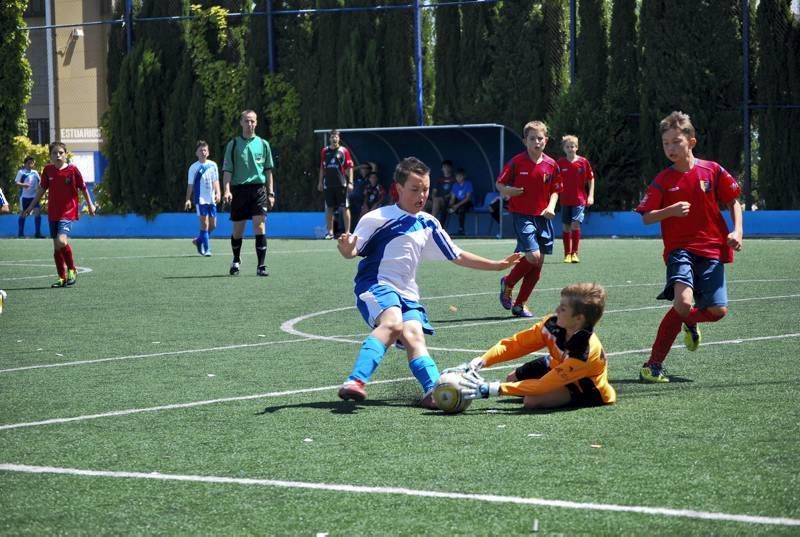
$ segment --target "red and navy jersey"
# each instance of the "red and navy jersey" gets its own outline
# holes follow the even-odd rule
[[[509,212],[531,216],[539,216],[547,207],[552,193],[559,193],[564,189],[558,164],[550,157],[544,154],[538,163],[532,161],[527,152],[522,152],[511,159],[504,167],[497,180],[501,184],[509,186],[520,187],[524,189],[524,194],[508,198],[508,208]]]
[[[718,259],[725,263],[733,261],[733,250],[727,243],[728,228],[720,211],[720,205],[728,206],[741,194],[741,188],[735,179],[717,162],[696,159],[691,169],[686,172],[680,172],[670,167],[658,174],[648,187],[643,198],[635,210],[642,214],[667,207],[682,201],[687,201],[691,204],[687,217],[671,217],[661,221],[662,238],[664,245],[664,260],[668,258],[669,253],[677,249],[685,249],[694,254],[708,258]]]
[[[61,169],[52,164],[47,164],[41,174],[41,187],[48,192],[48,221],[71,220],[79,220],[79,202],[78,191],[86,192],[86,187],[82,175],[76,166],[70,164]]]
[[[325,187],[332,186],[347,186],[347,170],[353,168],[354,164],[349,151],[346,147],[340,146],[336,148],[326,146],[321,150],[320,159],[320,165],[323,170],[324,184]]]
[[[589,182],[594,180],[594,175],[593,170],[589,162],[585,157],[577,156],[575,161],[571,162],[565,158],[561,158],[557,161],[562,177],[563,189],[559,194],[559,201],[562,206],[573,206],[586,205],[587,201],[587,192],[586,187]]]

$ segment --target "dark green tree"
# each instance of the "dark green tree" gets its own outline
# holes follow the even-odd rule
[[[466,5],[461,7],[461,28],[459,54],[459,59],[457,63],[455,80],[459,97],[459,123],[475,123],[489,120],[484,116],[482,98],[485,92],[484,85],[487,75],[491,70],[490,55],[492,28],[492,22],[496,7],[492,5]]]
[[[642,82],[641,109],[641,129],[643,144],[643,170],[646,176],[651,177],[664,166],[665,160],[661,148],[657,122],[673,110],[681,110],[691,116],[697,132],[698,142],[695,151],[696,156],[718,161],[736,174],[741,165],[741,126],[739,110],[741,102],[741,43],[739,33],[741,21],[737,2],[711,2],[643,0],[641,10],[641,78]]]
[[[800,154],[800,135],[797,127],[800,122],[800,111],[796,107],[800,100],[800,24],[792,14],[790,0],[761,0],[758,5],[755,32],[758,45],[758,67],[756,77],[756,102],[765,108],[758,113],[757,122],[759,149],[758,179],[757,188],[759,196],[768,209],[800,209],[800,169],[796,156]]]
[[[436,46],[434,55],[435,67],[435,83],[436,87],[434,115],[437,122],[442,124],[455,123],[460,123],[463,111],[461,100],[459,81],[465,70],[465,66],[461,64],[462,57],[460,53],[461,40],[460,13],[458,7],[442,7],[436,11],[435,22]]]
[[[14,191],[9,187],[20,164],[11,160],[11,150],[14,137],[26,133],[25,105],[30,99],[32,87],[31,68],[25,53],[30,43],[28,32],[17,30],[27,26],[22,17],[27,4],[26,0],[6,0],[0,6],[0,33],[3,37],[0,43],[0,63],[3,67],[3,74],[0,78],[0,147],[4,148],[0,153],[0,183],[6,193]]]
[[[397,126],[402,125],[413,125],[417,124],[416,97],[416,79],[413,55],[413,16],[411,10],[388,10],[381,15],[378,32],[378,39],[382,45],[382,108],[384,112],[382,120],[385,125]],[[397,5],[406,4],[405,0],[388,0],[387,5]]]

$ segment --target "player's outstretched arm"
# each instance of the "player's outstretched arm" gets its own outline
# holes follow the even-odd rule
[[[345,258],[350,259],[357,255],[357,237],[349,233],[342,233],[339,237],[337,244],[337,248],[342,256]]]
[[[458,258],[453,261],[456,264],[468,268],[491,271],[498,271],[508,269],[517,263],[523,256],[519,253],[514,253],[501,260],[490,260],[467,251],[462,251]]]
[[[500,381],[487,381],[476,372],[470,371],[461,376],[459,383],[459,390],[463,398],[468,399],[487,398],[491,396],[496,396],[500,395]]]

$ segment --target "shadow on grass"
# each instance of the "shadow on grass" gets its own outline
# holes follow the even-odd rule
[[[337,400],[319,401],[293,404],[270,406],[266,407],[255,415],[265,415],[274,413],[282,410],[295,409],[315,409],[328,411],[334,414],[355,414],[358,410],[373,407],[415,407],[421,410],[428,410],[419,406],[417,400],[396,400],[368,399],[360,402]]]
[[[197,275],[171,276],[165,276],[162,278],[166,280],[179,279],[196,279],[219,278],[230,278],[233,277],[228,274],[219,273],[221,274]]]
[[[451,319],[431,319],[431,323],[442,324],[449,324],[465,322],[470,321],[487,321],[508,320],[512,320],[516,318],[508,315],[503,316],[495,316],[473,317],[462,317]]]

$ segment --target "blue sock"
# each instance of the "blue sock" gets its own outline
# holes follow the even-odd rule
[[[205,230],[201,230],[199,242],[201,243],[204,252],[208,252],[210,251],[209,246],[209,231]]]
[[[364,341],[361,348],[348,380],[359,380],[366,383],[377,368],[386,352],[387,348],[380,340],[370,335]]]
[[[437,366],[433,359],[429,356],[422,356],[415,358],[409,362],[409,367],[412,373],[422,386],[424,392],[428,392],[435,384],[439,377],[439,371]]]

